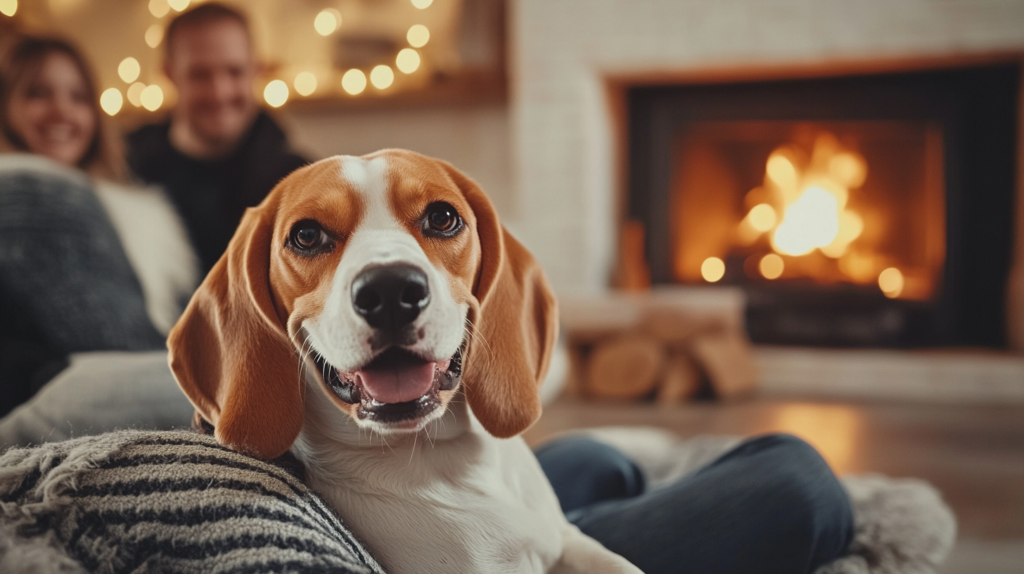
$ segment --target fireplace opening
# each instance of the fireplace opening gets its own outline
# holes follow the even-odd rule
[[[1005,293],[1012,243],[1019,71],[1017,64],[900,73],[743,83],[633,87],[628,91],[630,188],[628,222],[643,229],[643,259],[653,284],[736,285],[747,292],[746,326],[753,341],[762,343],[893,347],[952,345],[1005,346]]]

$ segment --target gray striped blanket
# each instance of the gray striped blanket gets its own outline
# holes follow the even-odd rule
[[[384,573],[380,567],[334,513],[296,477],[280,467],[242,455],[219,445],[213,438],[189,432],[124,431],[23,449],[12,449],[0,456],[0,572],[93,572],[106,573],[173,572],[190,573],[291,572]]]

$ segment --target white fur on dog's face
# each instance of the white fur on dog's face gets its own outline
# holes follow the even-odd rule
[[[336,270],[321,315],[303,320],[302,326],[308,337],[308,344],[330,364],[343,371],[352,371],[370,362],[377,353],[370,344],[375,331],[353,308],[351,295],[352,283],[361,271],[375,265],[402,263],[410,264],[427,274],[431,300],[414,322],[413,329],[424,334],[415,344],[405,348],[429,360],[442,360],[452,357],[462,343],[468,304],[454,302],[447,278],[431,262],[421,247],[389,209],[387,197],[386,157],[378,157],[371,160],[346,156],[342,158],[341,175],[363,199],[366,211],[361,221],[348,240],[344,254]]]
[[[465,324],[470,304],[454,300],[451,286],[455,279],[430,259],[405,222],[400,221],[391,204],[396,196],[390,184],[388,158],[381,156],[368,159],[343,155],[339,160],[339,177],[356,196],[356,203],[362,206],[362,214],[353,230],[345,236],[343,253],[334,272],[319,312],[303,317],[298,326],[302,350],[341,372],[351,373],[365,366],[384,350],[374,346],[375,329],[354,309],[352,297],[353,283],[363,270],[380,265],[407,264],[423,272],[427,278],[430,300],[413,322],[411,330],[416,333],[416,341],[402,348],[428,361],[444,362],[460,351],[466,333]],[[452,393],[442,392],[439,407],[419,418],[400,425],[369,420],[358,415],[359,411],[340,404],[359,426],[383,433],[418,431],[431,421],[442,416]],[[320,373],[319,390],[334,399],[321,371],[324,365],[307,358],[306,367]]]

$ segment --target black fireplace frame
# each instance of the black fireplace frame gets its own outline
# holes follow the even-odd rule
[[[673,139],[688,123],[714,121],[822,121],[903,120],[941,122],[944,134],[944,171],[946,195],[946,259],[939,293],[928,303],[878,299],[867,303],[841,290],[806,291],[774,287],[748,287],[747,324],[752,340],[763,343],[887,347],[968,346],[1006,348],[1006,289],[1012,254],[1017,176],[1018,121],[1021,68],[1019,61],[908,71],[771,80],[634,86],[625,89],[628,148],[627,217],[643,223],[645,256],[653,284],[673,284],[670,209]],[[887,335],[862,337],[828,326],[833,322],[867,317],[872,313],[882,321],[896,317],[901,327]],[[817,329],[787,330],[786,322],[818,321]]]

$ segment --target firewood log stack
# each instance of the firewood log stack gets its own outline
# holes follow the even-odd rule
[[[637,320],[613,327],[574,329],[572,324],[565,325],[573,361],[573,380],[568,392],[585,397],[611,399],[653,399],[660,404],[676,404],[689,399],[706,389],[721,400],[732,400],[751,394],[757,387],[757,375],[746,336],[742,329],[718,318],[697,316],[672,307],[659,307],[655,305],[644,310]]]

